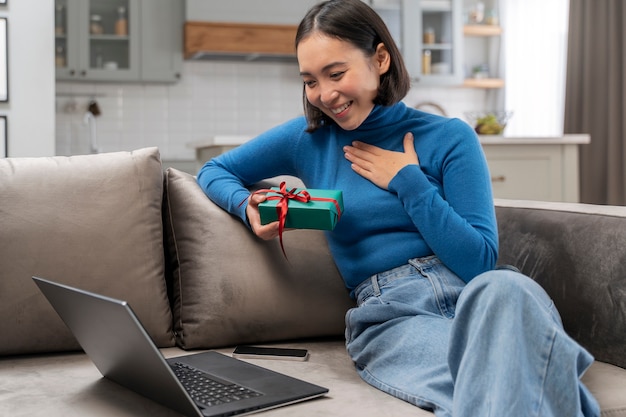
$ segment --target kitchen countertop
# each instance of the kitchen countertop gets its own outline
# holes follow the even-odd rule
[[[586,144],[590,143],[590,134],[565,134],[561,136],[512,136],[486,135],[479,135],[480,142],[484,145],[525,145],[529,144],[536,145],[547,145],[582,144]]]
[[[565,134],[561,136],[518,136],[484,135],[479,135],[480,142],[484,145],[537,145],[586,144],[590,143],[590,134]],[[217,135],[186,144],[189,148],[200,149],[211,147],[237,146],[248,141],[254,137],[250,135]]]
[[[237,146],[248,141],[254,137],[250,135],[218,135],[188,143],[187,147],[195,149],[198,149],[215,146]]]

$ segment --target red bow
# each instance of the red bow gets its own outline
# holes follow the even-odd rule
[[[267,200],[279,200],[276,206],[277,215],[279,223],[279,239],[281,248],[284,256],[287,258],[283,243],[282,237],[288,210],[289,200],[295,200],[300,202],[307,203],[312,200],[317,201],[325,201],[334,203],[334,204],[337,209],[338,216],[341,216],[341,212],[339,204],[336,200],[328,198],[312,197],[306,190],[302,189],[296,193],[297,188],[293,188],[287,191],[285,182],[280,182],[279,190],[273,189],[263,189],[255,191],[253,194],[262,193],[268,193],[279,194],[267,196]],[[240,205],[246,201],[244,200]]]
[[[258,190],[253,194],[260,193],[269,193],[280,194],[267,196],[267,200],[279,200],[276,206],[277,215],[279,223],[279,239],[281,248],[284,256],[287,258],[283,243],[282,237],[288,210],[288,206],[289,200],[294,200],[305,203],[309,202],[311,198],[310,194],[305,190],[301,190],[296,193],[296,187],[289,190],[286,189],[286,184],[284,181],[280,183],[279,190],[267,189]]]

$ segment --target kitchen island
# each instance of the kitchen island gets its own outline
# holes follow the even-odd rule
[[[480,135],[479,139],[488,161],[495,198],[573,202],[579,202],[579,146],[590,143],[590,136],[586,134],[568,134],[560,136],[536,137],[514,137],[490,135]],[[195,150],[198,168],[208,160],[249,140],[253,136],[239,135],[216,135],[187,145]]]

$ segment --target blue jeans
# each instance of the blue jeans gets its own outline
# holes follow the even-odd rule
[[[469,417],[508,416],[515,417],[552,416],[557,417],[600,416],[599,405],[579,379],[593,361],[592,356],[565,333],[559,316],[551,300],[542,288],[531,279],[513,270],[495,270],[480,275],[466,284],[433,256],[410,260],[409,264],[371,277],[354,290],[358,305],[346,314],[346,337],[347,349],[361,377],[376,388],[425,409],[431,410],[439,417]]]

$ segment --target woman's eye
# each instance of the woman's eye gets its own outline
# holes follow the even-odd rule
[[[304,80],[304,85],[309,88],[314,86],[315,85],[315,81],[311,80]]]
[[[330,78],[333,79],[337,79],[341,78],[341,77],[345,72],[346,71],[343,71],[339,72],[335,72],[330,74]]]

